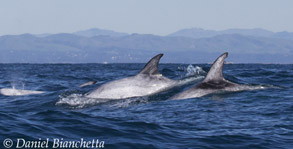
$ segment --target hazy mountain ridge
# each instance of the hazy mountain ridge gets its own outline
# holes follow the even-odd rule
[[[218,35],[229,34],[236,34],[248,36],[262,37],[273,38],[279,38],[293,40],[293,33],[287,32],[286,31],[280,32],[273,32],[266,30],[258,28],[252,29],[230,29],[219,31],[211,30],[207,30],[199,28],[192,28],[188,29],[183,29],[173,33],[169,34],[168,36],[186,37],[195,38],[204,38],[213,37]]]
[[[122,36],[126,36],[129,34],[125,33],[117,32],[109,30],[94,28],[90,29],[81,31],[75,32],[73,34],[86,37],[91,37],[104,35],[105,36],[115,36],[119,37]]]
[[[109,35],[87,36],[76,34],[71,34],[65,33],[48,35],[42,37],[29,34],[0,36],[0,62],[13,63],[17,62],[34,63],[62,63],[66,62],[71,63],[96,62],[100,63],[105,62],[145,62],[151,57],[158,53],[166,53],[162,61],[170,63],[202,63],[211,62],[216,58],[218,54],[228,51],[233,56],[229,57],[228,61],[243,63],[293,63],[293,42],[289,39],[292,33],[272,33],[258,29],[258,31],[252,30],[244,31],[243,29],[241,34],[236,30],[229,30],[230,34],[219,34],[212,36],[212,32],[208,35],[212,37],[199,38],[176,36],[172,35],[168,36],[159,36],[148,34],[131,34]],[[264,36],[280,36],[279,38]],[[257,36],[252,34],[258,34],[263,36]],[[240,34],[233,34],[237,31]]]

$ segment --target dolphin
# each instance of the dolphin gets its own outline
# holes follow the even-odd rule
[[[177,94],[170,98],[171,99],[183,99],[200,97],[213,93],[221,91],[239,91],[252,89],[253,88],[246,85],[242,85],[231,82],[227,80],[223,77],[223,75],[222,71],[224,63],[224,59],[228,56],[228,52],[227,52],[225,53],[224,53],[216,59],[209,71],[207,75],[203,81],[197,85],[181,93]]]
[[[196,79],[184,80],[173,80],[163,76],[158,70],[158,64],[163,54],[158,54],[151,59],[137,75],[117,80],[112,81],[108,83],[104,84],[97,88],[92,91],[85,94],[85,97],[89,98],[106,99],[121,99],[133,97],[149,96],[157,93],[162,92],[177,86],[183,85],[190,82],[194,81]]]
[[[11,88],[3,88],[1,89],[0,90],[0,94],[7,96],[19,96],[30,95],[41,94],[45,93],[44,91],[40,91],[28,90],[19,89]]]
[[[18,96],[33,95],[46,93],[45,91],[41,91],[29,90],[20,89],[10,88],[1,88],[0,91],[0,95],[9,96]],[[79,86],[79,87],[83,87],[95,84],[98,81],[90,81],[88,82],[87,82]]]
[[[91,85],[98,83],[97,82],[95,79],[94,81],[90,81],[80,85],[79,87],[82,87],[80,88]]]

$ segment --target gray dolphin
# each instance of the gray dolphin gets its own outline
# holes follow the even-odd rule
[[[19,96],[30,95],[41,94],[45,93],[44,91],[40,91],[28,90],[19,89],[11,88],[2,88],[1,90],[0,88],[0,93],[1,95],[10,96]]]
[[[204,80],[200,83],[192,88],[189,89],[170,98],[173,99],[181,99],[194,98],[203,96],[220,91],[237,91],[253,89],[259,89],[256,87],[251,87],[246,85],[242,85],[231,82],[227,80],[223,77],[222,69],[223,69],[224,60],[228,55],[228,51],[217,58],[210,69],[210,70]]]
[[[125,78],[118,80],[112,81],[108,83],[104,84],[90,92],[85,94],[85,96],[89,98],[108,99],[120,99],[134,97],[138,97],[152,95],[160,92],[165,91],[174,87],[186,84],[196,80],[197,78],[186,80],[172,80],[168,78],[163,76],[158,70],[158,64],[163,54],[158,54],[149,61],[141,71],[137,75]]]

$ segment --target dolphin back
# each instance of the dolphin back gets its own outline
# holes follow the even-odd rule
[[[139,74],[155,75],[156,75],[160,74],[158,70],[158,64],[160,60],[163,55],[164,54],[159,54],[155,56],[147,63]]]

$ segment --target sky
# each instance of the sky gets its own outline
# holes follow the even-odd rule
[[[77,31],[93,28],[107,29],[121,32],[146,34],[167,35],[181,29],[190,28],[201,28],[215,30],[222,30],[232,28],[240,28],[244,29],[261,28],[276,32],[283,31],[293,32],[293,8],[293,0],[0,0],[0,35],[11,35],[27,33],[35,34],[52,33],[71,33]]]

